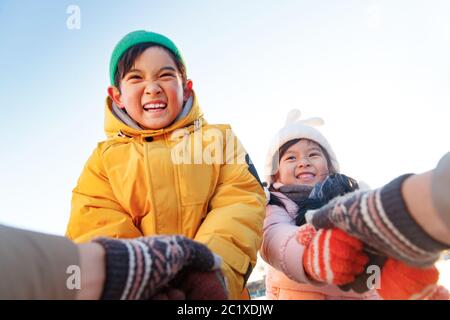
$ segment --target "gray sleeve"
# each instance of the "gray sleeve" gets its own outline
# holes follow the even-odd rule
[[[440,216],[444,222],[447,228],[450,230],[450,152],[443,157],[442,157],[433,173],[432,180],[432,194],[433,202]]]
[[[76,289],[70,290],[66,284],[68,279],[75,272],[67,273],[67,268],[72,265],[79,266],[79,253],[76,245],[69,240],[63,237],[28,231],[0,225],[0,299],[75,299]]]

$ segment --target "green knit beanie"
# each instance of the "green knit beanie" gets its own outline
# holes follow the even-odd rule
[[[181,54],[179,50],[173,42],[168,38],[160,34],[143,30],[137,30],[139,31],[134,31],[128,34],[121,39],[115,47],[112,54],[109,68],[111,85],[114,85],[114,77],[117,69],[117,65],[120,59],[127,49],[137,44],[142,43],[153,43],[164,47],[170,51],[185,65],[184,61]]]

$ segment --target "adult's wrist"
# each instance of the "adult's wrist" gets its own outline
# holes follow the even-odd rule
[[[446,249],[449,246],[432,237],[428,231],[429,226],[424,218],[432,209],[426,204],[431,202],[430,188],[416,183],[412,186],[420,186],[415,190],[411,190],[411,183],[417,177],[412,175],[406,174],[395,179],[380,189],[380,199],[383,210],[380,211],[380,226],[378,227],[381,233],[383,228],[390,231],[386,232],[383,238],[391,243],[391,248],[403,255],[406,261],[414,265],[430,265],[436,261],[441,251]]]
[[[449,152],[441,158],[432,174],[431,182],[432,196],[433,204],[441,221],[442,221],[442,226],[445,227],[447,236],[447,243],[450,243],[450,199],[449,195],[450,185],[450,152]]]
[[[76,299],[81,300],[95,300],[99,299],[103,290],[105,284],[106,276],[105,251],[103,247],[100,244],[92,242],[78,245],[80,260],[80,288],[77,293]]]

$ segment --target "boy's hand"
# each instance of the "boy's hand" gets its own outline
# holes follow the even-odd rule
[[[206,271],[206,272],[194,270],[189,268],[182,271],[177,278],[172,281],[170,285],[175,288],[183,292],[186,300],[224,300],[228,299],[228,292],[225,280],[221,270]]]
[[[166,287],[168,288],[163,288],[156,294],[150,299],[154,300],[186,300],[186,297],[183,291],[170,287]]]
[[[299,228],[298,238],[300,243],[307,246],[303,256],[303,265],[306,272],[312,279],[330,284],[338,285],[342,285],[353,282],[356,276],[364,271],[369,258],[363,251],[363,243],[357,239],[336,228],[327,230],[323,229],[319,230],[314,234],[310,225],[305,225]]]
[[[219,270],[221,263],[221,259],[210,251],[205,245],[182,236],[152,236],[133,239],[118,239],[100,238],[93,240],[105,247],[106,257],[106,279],[101,299],[126,299],[134,300],[151,298],[177,276],[179,272],[185,268],[201,271]]]
[[[412,267],[400,261],[390,258],[385,263],[381,271],[380,288],[377,290],[379,295],[386,300],[420,300],[432,298],[438,291],[439,287],[437,284],[439,277],[439,272],[435,266],[424,268]],[[448,298],[448,291],[447,293],[447,300]]]

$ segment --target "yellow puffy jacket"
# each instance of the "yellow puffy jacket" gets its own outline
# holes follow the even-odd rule
[[[231,299],[238,299],[241,295],[246,280],[255,264],[262,237],[262,228],[265,211],[265,196],[253,165],[249,164],[249,158],[228,125],[208,125],[204,119],[196,98],[188,115],[170,126],[159,130],[138,130],[128,126],[113,115],[111,99],[107,98],[106,105],[105,128],[108,139],[98,145],[87,162],[73,192],[71,213],[66,235],[77,242],[85,242],[97,236],[108,236],[118,238],[129,238],[159,234],[181,234],[205,244],[223,259],[222,269],[227,280]]]

